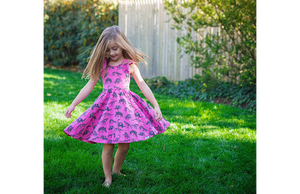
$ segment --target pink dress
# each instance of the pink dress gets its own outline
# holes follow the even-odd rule
[[[109,66],[106,75],[103,79],[103,90],[95,101],[92,106],[88,108],[85,112],[67,127],[63,130],[67,135],[84,142],[91,143],[104,143],[108,144],[127,143],[141,141],[148,139],[156,135],[164,132],[170,124],[168,121],[163,118],[159,122],[155,120],[154,109],[140,97],[129,89],[130,80],[129,65],[133,62],[125,58],[124,61],[118,66]],[[104,62],[104,69],[106,66],[106,59]]]

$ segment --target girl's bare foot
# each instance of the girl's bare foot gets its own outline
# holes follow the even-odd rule
[[[105,187],[109,188],[112,182],[112,180],[110,179],[105,179],[104,183],[102,185]]]
[[[120,171],[118,172],[116,172],[112,171],[112,175],[125,176],[127,175],[121,173]]]

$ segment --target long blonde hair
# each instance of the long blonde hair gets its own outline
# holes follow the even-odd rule
[[[148,64],[144,59],[144,57],[148,58],[150,62],[150,58],[142,52],[132,46],[122,31],[118,26],[110,26],[112,27],[107,27],[102,33],[99,38],[97,43],[93,50],[89,61],[83,73],[82,79],[86,76],[86,77],[92,79],[99,79],[101,75],[106,74],[107,69],[108,67],[107,66],[104,72],[104,63],[107,62],[108,64],[108,60],[105,60],[105,53],[109,43],[113,39],[117,45],[123,50],[122,53],[124,58],[132,60],[137,65],[138,62],[143,62],[146,66],[147,68]]]

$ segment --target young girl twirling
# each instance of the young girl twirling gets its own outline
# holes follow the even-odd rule
[[[141,76],[137,63],[140,62],[147,64],[143,57],[150,58],[131,45],[119,27],[113,26],[105,29],[101,35],[92,53],[91,57],[82,77],[87,76],[91,79],[82,89],[65,113],[66,118],[70,118],[72,112],[79,103],[88,96],[96,84],[100,77],[102,77],[103,83],[103,90],[93,104],[86,111],[67,127],[63,130],[66,134],[76,139],[89,143],[103,143],[102,161],[105,177],[104,186],[109,187],[112,182],[112,174],[123,175],[120,170],[124,161],[129,148],[129,143],[132,142],[142,141],[164,132],[168,127],[171,124],[163,118],[158,104],[153,94]],[[129,89],[131,74],[144,95],[154,107],[154,109],[140,97]],[[118,149],[115,155],[115,160],[112,168],[114,144],[118,143]]]

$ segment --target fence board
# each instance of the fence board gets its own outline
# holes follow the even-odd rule
[[[164,4],[162,0],[119,0],[119,26],[123,31],[130,42],[134,47],[139,49],[146,54],[150,58],[150,62],[148,64],[148,69],[143,63],[139,63],[139,68],[141,73],[144,78],[152,78],[156,76],[164,76],[173,81],[184,80],[188,78],[192,78],[195,74],[202,74],[202,68],[195,68],[190,65],[190,56],[184,53],[182,48],[181,53],[176,52],[179,46],[175,39],[187,33],[185,29],[183,31],[179,31],[170,28],[174,22],[171,18],[171,15],[167,15],[167,10],[164,9]],[[203,29],[202,37],[199,33],[192,32],[192,36],[194,40],[198,40],[204,37],[206,33],[211,33],[216,34],[217,32],[222,33],[221,29],[217,27]],[[182,8],[183,12],[187,13],[188,9]],[[224,81],[228,80],[228,78],[224,78]],[[179,58],[181,54],[183,58]],[[171,22],[165,22],[169,20]]]

